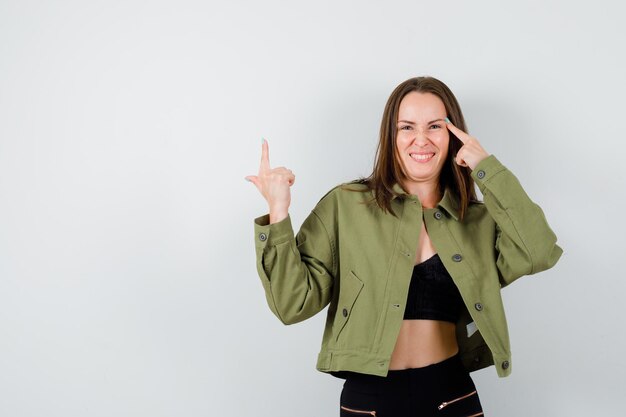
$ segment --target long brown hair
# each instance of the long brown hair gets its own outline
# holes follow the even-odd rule
[[[445,106],[447,116],[454,125],[467,133],[465,121],[458,102],[450,89],[442,82],[432,77],[424,76],[409,79],[397,86],[391,94],[384,109],[373,171],[368,177],[359,179],[353,182],[367,185],[367,190],[373,190],[373,198],[382,210],[396,216],[391,206],[391,200],[399,195],[392,190],[395,183],[402,185],[403,181],[407,179],[402,169],[397,150],[396,143],[398,114],[401,101],[409,92],[431,93],[439,97]],[[470,202],[477,200],[474,184],[470,169],[457,164],[454,159],[458,151],[464,144],[450,132],[450,139],[448,151],[439,179],[439,190],[442,195],[447,188],[452,193],[459,205],[459,217],[463,219]]]

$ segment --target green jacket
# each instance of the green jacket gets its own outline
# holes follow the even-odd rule
[[[500,290],[520,277],[543,271],[555,265],[562,253],[540,207],[530,199],[515,176],[491,154],[477,165],[471,174],[483,195],[484,202],[471,203],[464,220],[460,221],[453,195],[446,191],[437,208],[423,208],[416,195],[406,194],[397,183],[393,189],[401,195],[392,200],[392,206],[398,217],[385,213],[375,204],[365,204],[372,196],[371,192],[354,192],[337,185],[320,200],[294,236],[290,217],[269,225],[269,214],[256,218],[254,226],[257,267],[270,309],[285,324],[293,324],[313,316],[330,303],[317,365],[318,371],[327,372],[346,370],[382,376],[386,376],[402,321],[422,223],[424,220],[432,243],[461,293],[466,307],[456,325],[456,335],[462,360],[467,370],[472,371],[495,364],[499,377],[509,376],[512,368],[509,334]],[[356,189],[365,185],[350,183],[349,188]]]

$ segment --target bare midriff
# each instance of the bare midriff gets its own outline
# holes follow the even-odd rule
[[[454,323],[436,320],[404,320],[390,361],[390,370],[413,368],[417,368],[440,362],[454,355],[458,352],[458,346],[456,340],[455,331],[456,327]]]
[[[390,362],[389,370],[394,370],[423,367],[440,362],[458,353],[458,345],[456,339],[456,325],[452,322],[436,320],[409,319],[403,321]],[[434,255],[436,251],[431,242],[423,222],[416,257],[416,264],[420,263]]]

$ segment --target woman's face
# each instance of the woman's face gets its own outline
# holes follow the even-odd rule
[[[443,119],[447,116],[444,104],[439,97],[431,93],[411,92],[404,97],[400,104],[397,125],[397,132],[396,145],[400,160],[409,183],[404,185],[410,189],[411,184],[431,182],[436,184],[447,156],[449,143],[449,132]]]

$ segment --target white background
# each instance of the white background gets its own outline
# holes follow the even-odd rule
[[[623,416],[626,371],[624,325],[624,159],[625,36],[623,7],[620,1],[386,1],[96,1],[0,1],[0,416],[337,416],[342,381],[315,370],[326,310],[306,322],[285,327],[269,312],[255,267],[253,218],[267,212],[265,201],[244,176],[257,173],[262,136],[269,140],[271,165],[290,167],[297,175],[290,212],[296,229],[322,195],[334,185],[370,173],[384,104],[396,84],[416,75],[432,75],[447,83],[459,99],[472,134],[517,175],[531,197],[541,205],[565,252],[554,269],[518,281],[503,291],[513,349],[513,372],[509,378],[498,378],[494,367],[472,373],[487,416]]]

